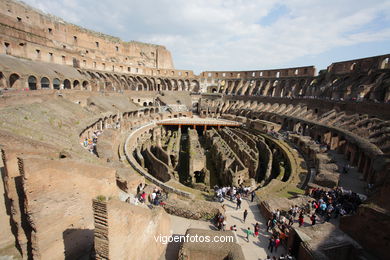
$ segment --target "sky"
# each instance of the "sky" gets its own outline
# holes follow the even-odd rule
[[[192,70],[196,73],[209,70],[253,70],[283,68],[314,65],[318,70],[325,69],[333,62],[386,54],[390,53],[390,1],[380,0],[240,0],[23,0],[27,4],[82,27],[118,37],[125,41],[133,40],[164,45],[172,53],[175,69]]]

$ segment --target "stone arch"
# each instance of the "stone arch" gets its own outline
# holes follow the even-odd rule
[[[42,77],[40,82],[41,86],[41,89],[50,89],[50,82],[48,78],[46,77]]]
[[[387,58],[383,59],[380,65],[380,69],[388,69],[390,68],[389,59],[390,58]]]
[[[192,80],[191,83],[191,91],[194,92],[198,93],[200,90],[199,82],[195,80]]]
[[[179,91],[183,91],[184,89],[184,81],[180,79],[177,81],[178,85],[178,89]]]
[[[36,77],[31,75],[31,76],[28,77],[28,85],[30,90],[37,90],[37,81]]]
[[[8,88],[7,87],[7,82],[5,77],[3,73],[1,71],[0,73],[0,89]],[[12,74],[10,77],[10,80],[9,81],[11,82],[11,78]],[[15,75],[17,75],[19,77],[16,73]],[[11,86],[11,85],[10,83],[10,88]]]
[[[184,82],[184,91],[189,91],[190,89],[190,82],[187,78]]]
[[[75,89],[79,88],[80,84],[80,83],[78,80],[74,80],[73,85],[73,89]]]
[[[59,79],[58,78],[54,78],[53,81],[53,89],[55,89],[59,90],[60,88],[60,84],[61,84]]]
[[[10,75],[9,80],[9,84],[10,88],[22,89],[22,85],[21,80],[19,75],[15,73],[14,73]],[[1,75],[0,78],[1,79],[2,79]],[[1,89],[1,85],[0,87]]]
[[[70,80],[66,79],[65,79],[63,83],[64,86],[62,87],[65,89],[71,89],[71,84]]]
[[[89,82],[87,81],[83,81],[82,86],[83,89],[85,90],[89,90]]]

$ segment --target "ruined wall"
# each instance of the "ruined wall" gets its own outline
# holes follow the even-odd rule
[[[95,234],[96,255],[96,259],[121,259],[158,260],[164,252],[167,246],[154,239],[160,235],[165,236],[170,235],[170,227],[171,225],[169,217],[162,208],[156,208],[150,210],[129,204],[114,199],[104,202],[94,201],[95,227],[97,231]]]
[[[173,170],[167,165],[163,162],[161,161],[151,152],[150,147],[147,147],[147,148],[143,150],[143,155],[145,159],[145,166],[153,176],[163,182],[167,182],[168,181],[172,178],[174,178]]]
[[[251,149],[249,145],[245,142],[238,136],[232,131],[228,128],[224,128],[219,132],[221,136],[224,140],[229,146],[235,154],[239,157],[242,162],[248,169],[250,178],[255,178],[257,173],[258,161],[258,154],[256,150]]]
[[[19,161],[19,166],[23,180],[23,194],[18,194],[24,198],[24,212],[31,232],[28,237],[32,250],[32,256],[37,259],[61,259],[66,258],[73,259],[88,254],[93,245],[93,214],[91,200],[99,195],[109,196],[116,196],[117,190],[115,183],[115,169],[97,166],[64,159],[60,161],[45,160],[40,158],[27,158]]]
[[[244,165],[238,157],[232,150],[215,129],[210,130],[206,131],[206,138],[208,143],[211,148],[211,153],[214,164],[215,162],[215,167],[218,171],[219,178],[223,181],[224,185],[233,185],[238,186],[245,181],[249,179],[249,171]]]
[[[104,70],[107,68],[111,70],[112,66],[116,67],[118,71],[135,71],[139,67],[145,67],[167,69],[173,68],[172,58],[170,52],[163,46],[132,41],[133,42],[124,42],[118,38],[89,30],[80,27],[66,22],[61,19],[41,12],[23,3],[10,0],[2,0],[0,3],[0,30],[1,36],[0,40],[5,47],[3,51],[8,54],[35,60],[40,60],[60,64],[64,64],[79,67]]]
[[[206,168],[206,157],[204,153],[204,151],[200,144],[198,134],[196,130],[192,129],[188,129],[188,140],[189,162],[189,173],[192,178],[192,182],[196,184],[196,179],[195,172],[202,172],[206,175],[205,166]],[[205,178],[204,181],[209,184],[209,175],[208,178]]]
[[[356,101],[363,101],[390,102],[390,91],[387,86],[390,80],[390,69],[389,62],[390,54],[384,55],[334,63],[329,66],[327,70],[320,71],[319,76],[315,75],[315,68],[311,66],[305,67],[282,69],[255,71],[210,71],[202,72],[200,76],[200,84],[203,92],[212,93],[221,93],[233,96],[287,98],[308,98],[325,99],[339,101],[349,100]]]
[[[349,216],[345,216],[340,219],[340,229],[342,230],[355,239],[365,248],[369,248],[372,254],[385,260],[388,256],[389,241],[387,237],[390,231],[390,217],[388,211],[373,204],[369,203],[370,204],[364,204],[359,207],[356,215]],[[359,231],[365,231],[363,232],[357,232],[357,226]]]
[[[0,178],[0,224],[2,232],[0,232],[0,249],[3,248],[7,247],[14,244],[15,239],[14,238],[11,230],[10,219],[11,211],[9,198],[6,196],[4,188],[5,188],[5,184],[3,180],[5,176],[5,169],[3,163],[3,159],[2,161],[0,157],[0,176],[3,178]],[[0,155],[1,157],[1,152]]]

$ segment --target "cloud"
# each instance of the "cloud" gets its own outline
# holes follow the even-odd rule
[[[291,0],[287,1],[275,0],[152,0],[137,1],[119,0],[114,1],[104,0],[62,0],[24,0],[35,7],[87,28],[120,37],[124,40],[136,40],[165,45],[172,53],[176,67],[182,69],[192,69],[198,72],[205,70],[233,70],[256,69],[285,67],[302,58],[328,52],[335,48],[363,43],[378,42],[390,43],[390,3],[379,0],[364,1],[360,0],[327,0]],[[364,57],[364,49],[361,54],[355,58]]]

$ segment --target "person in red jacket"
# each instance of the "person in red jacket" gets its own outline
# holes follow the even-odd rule
[[[299,227],[301,227],[304,221],[304,217],[302,212],[301,212],[298,219],[299,225]]]

